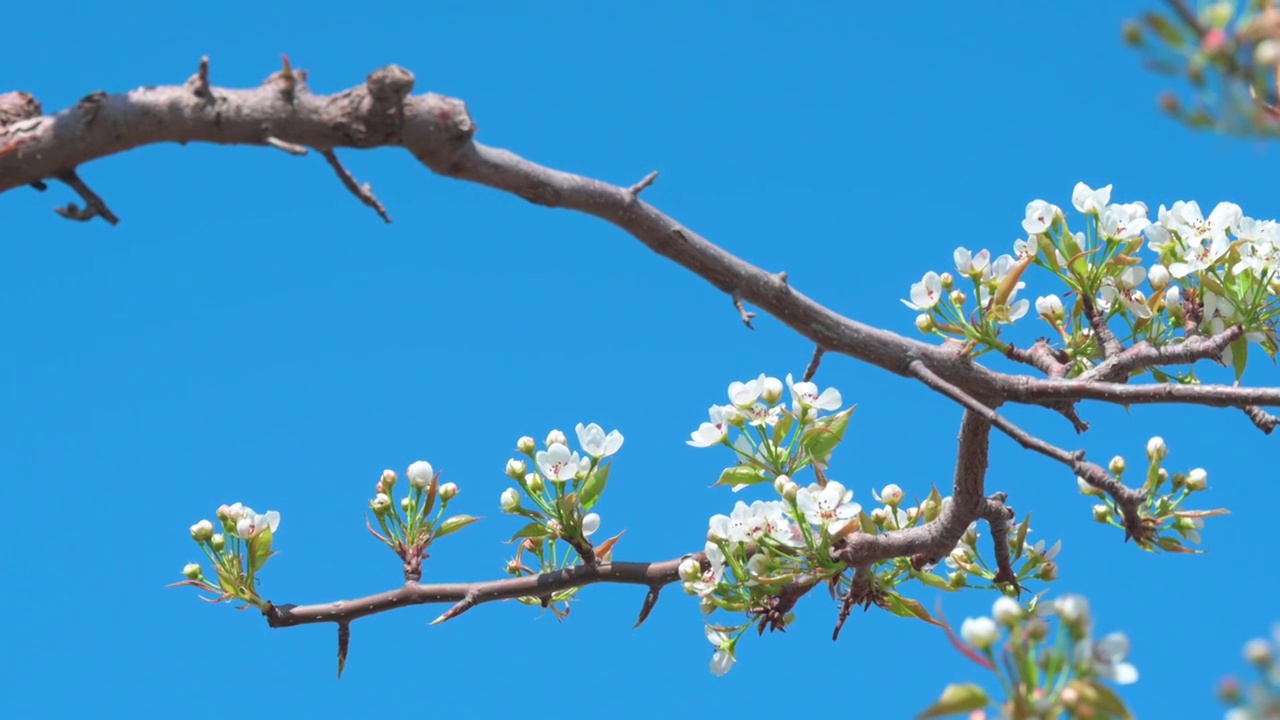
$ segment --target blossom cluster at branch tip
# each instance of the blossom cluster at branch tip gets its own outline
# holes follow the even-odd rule
[[[1083,229],[1073,230],[1064,210],[1042,199],[1027,204],[1021,227],[1028,236],[1014,241],[1012,252],[994,257],[991,251],[958,247],[953,254],[955,274],[928,270],[901,302],[918,313],[913,323],[923,333],[968,341],[968,352],[1005,351],[1010,347],[1000,336],[1004,329],[1027,314],[1030,302],[1016,297],[1026,286],[1027,269],[1034,266],[1061,281],[1064,290],[1035,297],[1036,316],[1050,325],[1060,339],[1070,377],[1086,372],[1102,360],[1104,349],[1094,336],[1104,326],[1124,342],[1146,342],[1157,347],[1174,346],[1196,336],[1216,336],[1241,325],[1245,336],[1221,349],[1221,360],[1241,377],[1249,345],[1257,346],[1274,360],[1280,347],[1275,328],[1280,315],[1280,225],[1247,217],[1235,203],[1218,203],[1206,218],[1195,201],[1178,201],[1158,208],[1154,222],[1144,202],[1112,203],[1112,185],[1096,189],[1079,182],[1072,191],[1072,207],[1083,216]],[[1150,369],[1155,378],[1191,382],[1195,376]],[[1145,266],[1139,254],[1144,247],[1155,256]],[[952,283],[971,285],[968,293]],[[977,307],[966,306],[972,296]]]
[[[189,585],[214,594],[215,602],[238,601],[263,609],[268,605],[257,593],[257,574],[273,554],[271,549],[275,534],[279,527],[281,516],[278,511],[258,512],[238,502],[230,505],[220,505],[215,514],[223,532],[216,532],[214,522],[204,518],[190,527],[190,535],[211,563],[216,580],[208,580],[200,563],[190,562],[183,567],[182,573],[186,580],[176,585]]]

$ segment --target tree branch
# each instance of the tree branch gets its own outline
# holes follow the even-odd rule
[[[608,221],[730,296],[747,322],[746,301],[758,307],[826,351],[840,353],[901,376],[916,377],[911,367],[922,367],[974,398],[1059,407],[1061,402],[1087,399],[1120,404],[1179,402],[1215,406],[1280,406],[1280,388],[1257,389],[1208,385],[1127,385],[1109,382],[1081,382],[1002,374],[975,364],[943,347],[930,345],[841,316],[798,292],[782,273],[769,273],[723,250],[637,197],[631,189],[537,165],[512,153],[473,142],[475,126],[462,101],[430,93],[412,96],[413,74],[394,65],[371,72],[364,84],[333,95],[313,95],[304,83],[286,82],[275,76],[257,88],[241,90],[202,86],[199,78],[189,85],[140,88],[118,95],[94,95],[57,114],[20,120],[0,127],[0,147],[11,148],[0,156],[0,192],[40,182],[93,159],[160,142],[262,145],[264,127],[280,142],[317,148],[398,146],[406,149],[433,172],[510,192],[537,204],[580,211]]]
[[[678,566],[685,557],[692,557],[702,562],[704,556],[700,553],[660,562],[619,562],[573,566],[562,570],[525,577],[482,582],[427,584],[409,582],[399,588],[360,598],[312,605],[271,605],[264,614],[270,627],[278,628],[317,623],[348,623],[362,617],[414,605],[456,602],[452,617],[474,606],[492,601],[525,597],[541,597],[560,591],[600,583],[613,583],[643,585],[652,590],[678,581]]]

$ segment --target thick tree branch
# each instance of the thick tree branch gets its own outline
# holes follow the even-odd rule
[[[270,627],[276,628],[317,623],[348,623],[359,618],[413,605],[447,603],[466,604],[455,615],[477,605],[493,601],[523,597],[543,597],[559,591],[600,583],[613,583],[643,585],[652,590],[679,581],[678,570],[682,557],[660,562],[618,562],[576,566],[553,572],[527,577],[470,583],[421,584],[412,581],[399,588],[361,598],[313,605],[272,605],[264,614]],[[697,554],[689,556],[701,561],[704,556]]]
[[[1034,378],[995,372],[961,358],[949,349],[920,342],[843,317],[803,295],[789,284],[784,273],[769,273],[730,254],[638,198],[631,189],[540,166],[507,151],[474,143],[475,126],[462,101],[434,94],[409,96],[414,80],[409,72],[393,65],[370,73],[364,84],[333,95],[315,95],[300,82],[285,82],[278,74],[256,89],[238,90],[202,85],[198,77],[188,85],[143,88],[116,95],[96,94],[55,115],[27,118],[0,126],[0,173],[0,193],[60,175],[86,162],[148,144],[166,142],[262,145],[266,127],[273,138],[296,146],[317,148],[401,146],[434,172],[504,190],[541,205],[571,209],[596,216],[622,228],[657,253],[675,261],[733,298],[746,322],[752,318],[744,302],[760,308],[826,351],[841,353],[899,375],[914,378],[913,363],[975,398],[1059,407],[1064,402],[1086,399],[1123,404],[1178,402],[1225,407],[1280,406],[1280,388],[1257,389],[1208,385],[1133,385]]]
[[[1190,364],[1202,359],[1220,360],[1223,350],[1244,333],[1242,326],[1232,326],[1216,336],[1191,335],[1178,344],[1159,347],[1143,342],[1134,345],[1113,356],[1076,378],[1078,382],[1102,381],[1124,383],[1133,372],[1157,366]]]

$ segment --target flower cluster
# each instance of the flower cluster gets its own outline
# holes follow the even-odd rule
[[[1122,701],[1104,681],[1121,685],[1137,682],[1138,670],[1125,660],[1130,647],[1126,635],[1116,632],[1095,640],[1088,601],[1079,595],[1064,595],[1052,603],[1040,603],[1037,596],[1027,607],[1005,595],[994,602],[991,616],[968,618],[962,623],[959,639],[944,625],[955,647],[974,663],[996,675],[1007,699],[997,705],[978,683],[948,685],[937,702],[920,716],[927,717],[966,714],[977,720],[987,717],[987,708],[992,708],[998,717],[1093,717],[1132,717]]]
[[[616,454],[623,444],[623,435],[616,430],[606,433],[599,424],[579,425],[575,427],[580,452],[571,450],[564,432],[551,430],[539,451],[533,438],[526,436],[518,440],[517,449],[526,459],[514,458],[507,462],[505,472],[517,485],[502,492],[499,501],[502,512],[526,518],[530,521],[512,536],[511,542],[520,542],[516,557],[507,563],[506,572],[518,577],[556,570],[580,561],[608,560],[620,535],[594,546],[589,538],[601,527],[600,515],[590,511],[597,503],[606,487],[612,466],[606,459]],[[547,605],[558,617],[568,613],[567,603],[577,592],[576,588],[554,594]],[[523,562],[526,551],[537,559],[537,568],[531,568]],[[526,604],[546,604],[539,598],[520,598]],[[556,541],[563,541],[570,549],[562,553]]]
[[[406,471],[408,489],[397,504],[391,497],[400,478],[390,469],[384,470],[374,488],[375,495],[368,504],[382,532],[373,531],[371,526],[369,531],[408,563],[419,563],[434,540],[456,532],[481,519],[461,513],[444,519],[443,514],[448,505],[459,493],[458,486],[453,482],[439,483],[439,475],[428,461],[421,460],[411,463]]]
[[[1151,437],[1146,446],[1147,462],[1143,487],[1145,498],[1138,510],[1143,523],[1151,531],[1150,535],[1135,538],[1144,549],[1183,553],[1197,553],[1204,552],[1187,547],[1185,542],[1200,544],[1200,533],[1205,518],[1228,514],[1226,509],[1192,510],[1183,508],[1183,503],[1193,494],[1207,489],[1207,472],[1202,468],[1196,468],[1184,473],[1176,473],[1171,476],[1162,465],[1169,452],[1166,442],[1160,437]],[[1123,529],[1123,510],[1104,492],[1078,477],[1077,482],[1082,494],[1098,498],[1100,502],[1093,507],[1093,516],[1096,521]],[[1120,482],[1128,468],[1124,457],[1116,456],[1109,464],[1110,471]]]
[[[216,512],[222,532],[217,532],[212,521],[204,518],[190,527],[190,535],[201,549],[212,566],[216,577],[216,587],[206,578],[201,564],[193,562],[186,565],[182,572],[187,579],[173,585],[189,585],[217,594],[214,602],[237,601],[265,610],[269,604],[257,594],[257,574],[273,554],[271,549],[274,536],[280,525],[280,513],[275,511],[260,513],[238,502],[232,505],[221,505]]]
[[[934,622],[920,604],[895,590],[909,579],[951,591],[966,587],[995,587],[996,571],[980,558],[976,525],[970,527],[945,563],[951,574],[944,576],[914,565],[911,558],[897,558],[872,565],[855,579],[853,571],[834,556],[854,533],[877,534],[895,532],[935,520],[946,510],[951,498],[942,498],[935,488],[922,502],[907,505],[904,489],[893,483],[870,493],[877,506],[865,508],[855,500],[853,490],[826,475],[832,453],[844,437],[853,408],[838,412],[844,400],[833,387],[821,391],[811,382],[782,381],[763,375],[751,381],[732,383],[728,389],[729,404],[710,407],[711,422],[703,423],[688,443],[696,447],[722,445],[733,449],[737,463],[723,471],[717,484],[739,489],[767,483],[776,494],[771,500],[737,501],[731,512],[710,517],[702,562],[690,557],[679,568],[685,592],[699,597],[708,616],[718,610],[745,614],[751,619],[740,625],[708,625],[707,636],[714,647],[711,670],[721,675],[733,667],[737,642],[752,625],[769,616],[768,623],[789,623],[789,595],[825,582],[836,593],[859,597],[898,615]],[[1043,540],[1034,547],[1025,542],[1030,528],[1026,519],[1007,528],[1012,558],[1020,564],[1016,579],[1052,580],[1058,572],[1053,560],[1060,546],[1045,550]],[[792,478],[809,467],[815,480],[803,486]],[[780,603],[784,605],[781,619],[775,616]]]
[[[1273,626],[1271,639],[1255,638],[1244,644],[1243,656],[1257,674],[1256,680],[1247,687],[1242,687],[1240,680],[1233,676],[1226,677],[1219,684],[1218,697],[1229,709],[1225,715],[1225,720],[1266,720],[1280,716],[1280,624]]]
[[[1041,199],[1028,203],[1022,225],[1028,237],[1015,241],[1012,253],[993,258],[987,249],[975,253],[963,246],[954,251],[955,273],[931,271],[911,287],[906,306],[920,313],[915,323],[922,332],[965,340],[973,353],[1010,350],[999,337],[1002,327],[1028,315],[1032,303],[1018,296],[1026,269],[1034,265],[1056,275],[1073,301],[1069,307],[1058,294],[1039,295],[1033,303],[1037,316],[1055,329],[1071,377],[1087,371],[1103,357],[1098,334],[1108,330],[1124,343],[1145,341],[1157,347],[1175,345],[1195,336],[1216,336],[1237,325],[1245,331],[1222,352],[1222,361],[1235,369],[1237,380],[1243,373],[1250,343],[1258,346],[1274,360],[1279,345],[1275,330],[1280,304],[1280,224],[1248,218],[1235,203],[1219,203],[1206,218],[1197,203],[1180,201],[1167,208],[1161,205],[1153,222],[1144,203],[1111,203],[1111,185],[1096,189],[1079,182],[1072,193],[1072,206],[1084,216],[1083,230],[1072,230],[1062,209]],[[1153,367],[1152,374],[1158,380],[1195,381],[1191,373],[1171,376]],[[1144,247],[1155,255],[1146,267],[1137,255]]]

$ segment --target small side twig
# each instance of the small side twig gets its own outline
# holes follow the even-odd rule
[[[659,594],[663,586],[655,584],[650,586],[643,603],[637,620],[632,629],[639,628],[646,620],[659,599]]]
[[[385,208],[372,193],[371,186],[367,183],[360,185],[341,163],[332,149],[322,149],[321,153],[346,188],[365,205],[371,208],[389,225],[392,221]]]
[[[816,347],[810,362],[805,371],[802,380],[805,382],[810,382],[816,374],[826,350],[820,345]]]
[[[991,533],[997,569],[993,582],[1010,584],[1020,595],[1022,588],[1013,569],[1008,540],[1008,523],[1014,516],[1013,510],[1005,505],[1006,494],[1001,492],[986,498],[982,512],[982,516],[987,523]]]
[[[460,615],[476,605],[479,595],[473,588],[466,593],[466,595],[438,617],[428,624],[433,626],[437,625]]]
[[[1280,425],[1280,417],[1270,413],[1258,406],[1254,405],[1250,405],[1241,409],[1257,427],[1265,434],[1271,434],[1274,429]]]
[[[628,188],[628,192],[633,196],[637,196],[645,189],[652,185],[659,175],[658,171],[655,170],[650,173],[633,185]]]
[[[186,84],[197,97],[205,98],[210,96],[209,73],[209,60],[208,56],[202,56],[198,68],[197,73],[188,79]]]
[[[736,292],[732,297],[734,307],[738,311],[743,322],[748,329],[754,330],[752,323],[752,319],[756,317],[756,313],[746,310],[743,299]]]
[[[85,201],[85,208],[80,208],[74,203],[69,203],[65,206],[55,208],[55,212],[65,218],[82,222],[90,220],[94,217],[101,217],[113,226],[119,223],[118,217],[108,208],[103,200],[79,178],[75,170],[69,170],[55,175],[57,179],[73,189]]]

